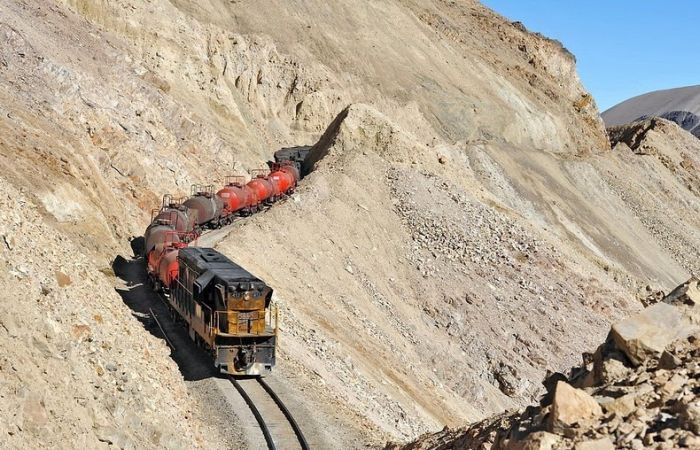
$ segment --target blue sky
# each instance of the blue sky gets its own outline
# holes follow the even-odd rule
[[[482,0],[482,3],[509,19],[523,22],[529,30],[538,32],[561,41],[577,58],[578,71],[585,86],[595,97],[601,111],[631,97],[654,90],[700,84],[700,56],[697,45],[700,34],[700,2],[687,0],[665,1],[637,0],[559,0]]]

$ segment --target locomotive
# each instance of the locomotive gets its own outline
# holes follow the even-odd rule
[[[224,372],[235,375],[257,376],[271,370],[275,363],[275,349],[277,330],[277,313],[270,306],[273,291],[267,284],[212,248],[184,247],[177,254],[177,273],[171,283],[169,301],[170,305],[187,324],[191,338],[212,353],[215,366]]]
[[[276,163],[270,163],[270,171],[253,171],[251,180],[246,183],[242,177],[227,177],[223,188],[215,192],[214,186],[192,185],[191,195],[185,199],[175,199],[169,195],[164,196],[161,208],[152,212],[152,219],[144,234],[146,268],[149,280],[155,291],[162,293],[177,316],[186,323],[191,338],[212,353],[216,367],[226,373],[237,375],[262,375],[274,366],[277,325],[276,313],[271,310],[272,289],[263,282],[213,249],[196,247],[197,237],[207,228],[212,229],[231,224],[236,217],[249,215],[293,192],[300,178],[300,162],[292,159],[277,159]]]

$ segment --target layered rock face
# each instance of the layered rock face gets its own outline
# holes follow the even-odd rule
[[[700,447],[700,397],[698,393],[698,376],[700,372],[700,290],[697,279],[693,278],[679,287],[658,303],[635,315],[613,325],[607,340],[594,354],[583,354],[584,366],[572,369],[568,377],[555,373],[543,381],[548,390],[538,406],[532,406],[517,413],[506,414],[457,430],[444,430],[436,435],[426,436],[402,448],[409,449],[437,448],[504,449],[588,449],[641,448],[660,449],[695,448]]]

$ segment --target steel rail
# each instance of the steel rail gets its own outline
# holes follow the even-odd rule
[[[149,311],[152,318],[153,318],[168,344],[173,352],[177,351],[174,345],[161,325],[157,317],[153,311],[152,308],[149,308]]]
[[[309,446],[298,424],[290,412],[281,400],[268,384],[260,377],[256,378],[258,382],[273,400],[289,422],[301,446],[301,450],[309,450]]]
[[[272,438],[268,427],[264,419],[255,404],[250,397],[245,391],[235,378],[229,376],[229,380],[234,386],[246,403],[255,417],[262,431],[266,442],[268,446],[269,450],[276,450],[276,447]]]

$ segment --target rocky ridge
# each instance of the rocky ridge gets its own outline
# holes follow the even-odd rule
[[[655,449],[698,448],[700,444],[700,400],[698,380],[700,376],[700,290],[697,278],[692,278],[665,297],[641,312],[613,325],[606,341],[593,354],[583,354],[583,365],[572,369],[567,376],[560,373],[550,374],[543,383],[547,390],[539,404],[514,413],[506,413],[461,429],[446,429],[437,434],[425,436],[406,446],[391,445],[387,448],[420,449],[526,449],[530,450],[571,449]]]

